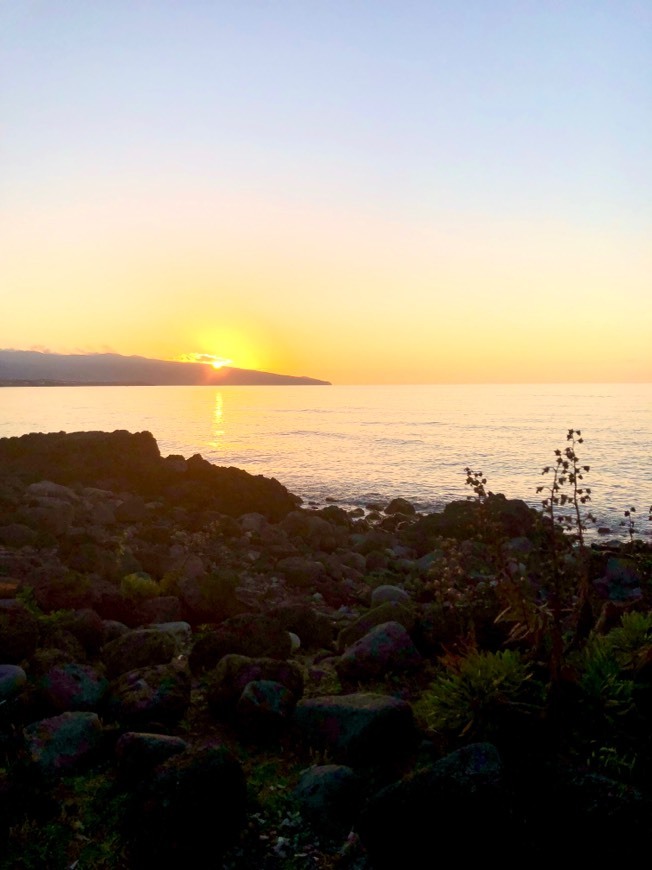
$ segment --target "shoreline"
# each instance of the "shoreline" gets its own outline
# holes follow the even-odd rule
[[[431,818],[474,819],[474,828],[491,820],[476,857],[486,856],[487,836],[509,819],[511,841],[531,848],[546,830],[552,858],[568,842],[563,828],[569,806],[591,842],[638,845],[635,810],[625,800],[633,786],[650,802],[648,744],[625,733],[637,761],[623,784],[606,759],[589,776],[584,765],[601,725],[595,710],[587,720],[583,666],[571,646],[583,570],[587,572],[592,629],[608,639],[626,617],[652,622],[652,547],[640,542],[578,552],[562,534],[552,536],[538,513],[516,498],[450,502],[441,513],[419,515],[405,498],[378,505],[365,516],[353,516],[336,504],[308,510],[280,482],[192,457],[161,457],[152,434],[120,431],[38,435],[0,440],[0,699],[1,800],[0,853],[9,865],[38,866],[38,854],[61,855],[60,866],[91,865],[98,849],[116,870],[127,870],[195,857],[209,847],[225,869],[289,865],[300,854],[319,867],[352,866],[364,870],[417,865],[431,838]],[[563,719],[552,718],[545,699],[552,673],[547,638],[555,629],[548,586],[558,561],[565,567],[560,627],[569,640]],[[467,660],[475,680],[451,702],[436,693],[454,685]],[[512,595],[522,588],[517,604],[546,629],[523,632]],[[504,678],[507,706],[485,699]],[[214,802],[230,808],[229,825],[222,826]],[[612,801],[623,801],[621,821]]]

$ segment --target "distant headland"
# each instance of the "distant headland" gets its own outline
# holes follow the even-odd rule
[[[112,353],[84,354],[62,354],[15,350],[0,350],[0,386],[139,386],[194,385],[224,386],[231,385],[330,385],[330,382],[303,376],[293,376],[225,366],[218,369],[204,363],[182,362],[151,359],[138,356],[124,356]]]

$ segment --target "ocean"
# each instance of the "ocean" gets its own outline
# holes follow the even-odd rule
[[[610,528],[612,537],[624,537],[624,511],[634,507],[638,536],[651,537],[652,525],[647,519],[652,496],[652,384],[333,386],[193,387],[9,387],[0,389],[0,437],[39,432],[122,429],[153,432],[162,454],[201,455],[210,462],[276,478],[308,504],[320,506],[333,501],[347,509],[404,496],[420,511],[437,510],[451,500],[469,495],[464,468],[483,471],[489,490],[540,505],[536,487],[551,480],[541,474],[543,466],[554,464],[554,449],[565,449],[568,429],[580,429],[585,440],[578,450],[582,463],[591,467],[583,483],[592,489],[591,509],[599,526]]]

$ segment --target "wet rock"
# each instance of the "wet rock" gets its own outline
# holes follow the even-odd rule
[[[416,511],[412,503],[405,499],[399,497],[391,500],[388,505],[384,507],[384,513],[390,515],[398,514],[410,516],[415,514]]]

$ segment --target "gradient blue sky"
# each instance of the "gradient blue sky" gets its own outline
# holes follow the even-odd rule
[[[0,304],[0,347],[121,352],[173,359],[188,353],[216,354],[239,365],[322,377],[341,383],[469,381],[652,380],[652,4],[645,2],[355,2],[195,2],[76,2],[0,2]]]

